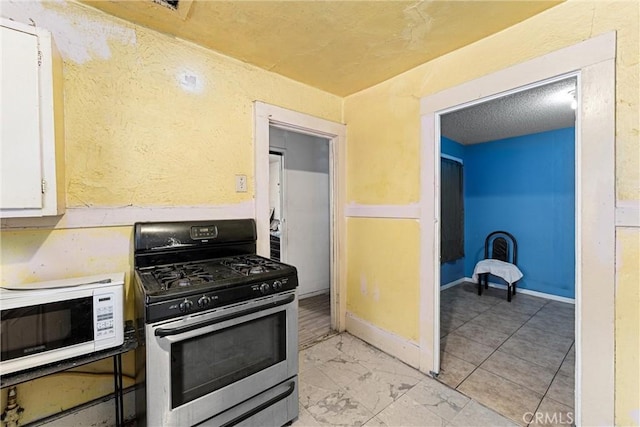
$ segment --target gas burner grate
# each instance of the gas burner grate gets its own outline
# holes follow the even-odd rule
[[[153,274],[160,284],[161,289],[165,290],[183,287],[194,286],[212,282],[214,281],[214,277],[203,268],[196,265],[177,265],[158,268],[153,271]]]
[[[255,274],[259,274],[282,269],[282,266],[267,259],[256,257],[232,257],[221,260],[221,263],[226,266],[243,275],[247,276]]]

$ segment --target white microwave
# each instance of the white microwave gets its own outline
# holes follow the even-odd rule
[[[124,323],[123,316],[124,294],[124,273],[118,273],[10,286],[3,285],[0,289],[0,375],[20,371],[122,345],[124,340]]]

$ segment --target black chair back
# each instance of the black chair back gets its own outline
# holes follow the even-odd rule
[[[508,248],[508,244],[505,238],[499,237],[493,240],[492,250],[492,254],[491,258],[503,261],[508,263],[508,254],[509,256]]]
[[[489,254],[491,251],[491,259],[495,259],[511,263],[515,265],[517,264],[517,242],[514,236],[505,231],[496,231],[489,234],[485,240],[484,257],[485,259],[489,259]],[[512,253],[510,254],[509,248],[511,245]]]

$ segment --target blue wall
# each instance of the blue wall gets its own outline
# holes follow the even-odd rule
[[[440,281],[441,286],[448,284],[457,280],[465,277],[465,258],[463,257],[457,260],[441,264]]]
[[[476,262],[483,258],[484,239],[492,230],[507,230],[518,239],[518,265],[525,277],[518,284],[522,288],[572,298],[574,297],[575,267],[575,227],[574,150],[575,128],[557,130],[479,144],[464,146],[465,200],[465,276],[471,277]]]
[[[465,277],[465,266],[464,257],[454,261],[442,264],[441,263],[440,282],[441,286]],[[445,137],[441,137],[441,153],[449,155],[461,159],[464,163],[465,150],[465,146]]]
[[[441,137],[441,153],[449,155],[460,159],[464,161],[465,151],[465,146],[455,141],[445,137]]]

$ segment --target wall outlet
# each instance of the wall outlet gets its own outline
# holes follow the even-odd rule
[[[247,192],[247,179],[246,175],[236,175],[236,192]]]

